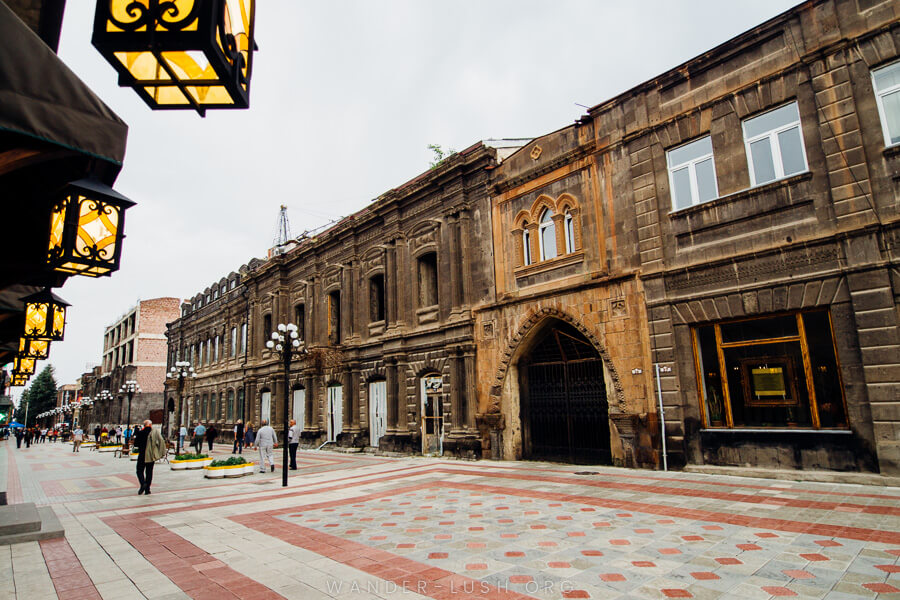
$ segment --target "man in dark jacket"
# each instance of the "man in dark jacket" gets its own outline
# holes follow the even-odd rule
[[[94,431],[93,431],[95,439],[95,443],[99,444],[101,433],[101,428],[98,424],[96,427],[95,425]]]
[[[212,452],[213,448],[214,441],[218,434],[218,432],[214,424],[211,423],[207,429],[205,434],[209,452]]]
[[[140,487],[138,494],[150,494],[150,486],[152,481],[154,462],[149,462],[145,461],[145,452],[152,429],[152,422],[148,420],[144,422],[144,427],[135,434],[134,439],[134,446],[138,454],[136,472]]]

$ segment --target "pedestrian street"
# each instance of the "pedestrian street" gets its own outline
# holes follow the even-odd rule
[[[398,458],[324,451],[301,451],[287,488],[281,486],[281,470],[231,479],[205,480],[202,471],[172,471],[166,463],[156,465],[151,496],[138,496],[133,461],[94,451],[71,452],[71,444],[37,444],[18,450],[11,443],[0,443],[0,456],[10,503],[30,502],[52,506],[65,528],[66,538],[0,546],[1,598],[205,599],[287,599],[648,598],[900,598],[900,488],[816,483],[529,462],[473,462],[415,457]],[[231,446],[216,445],[213,456],[230,457]],[[244,456],[257,461],[254,450],[245,450]]]

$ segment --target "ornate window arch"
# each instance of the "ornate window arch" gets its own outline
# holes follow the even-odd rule
[[[554,218],[554,213],[552,209],[548,208],[544,208],[540,215],[538,229],[539,240],[540,260],[549,260],[557,257],[557,226]]]

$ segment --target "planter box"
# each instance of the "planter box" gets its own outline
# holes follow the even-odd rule
[[[138,457],[138,453],[130,453],[129,456],[130,460],[133,461],[137,461]]]
[[[96,442],[92,441],[84,441],[81,443],[81,447],[87,447],[94,446]],[[74,444],[74,441],[70,442]]]
[[[114,452],[121,449],[123,447],[120,445],[115,445],[111,446],[99,446],[98,449],[99,452]]]
[[[205,467],[205,478],[229,478],[240,477],[252,474],[257,466],[253,463],[239,465],[221,466],[214,467],[208,466]]]
[[[214,460],[210,456],[209,458],[184,460],[170,460],[170,465],[172,470],[186,470],[201,469],[210,464]]]

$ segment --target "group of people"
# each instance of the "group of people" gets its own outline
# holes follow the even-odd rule
[[[96,443],[100,444],[101,442],[114,440],[116,444],[128,444],[131,439],[136,433],[140,429],[138,425],[129,426],[115,425],[98,425],[93,428],[93,433]]]
[[[260,421],[260,429],[255,431],[252,423],[245,424],[239,419],[232,429],[232,454],[242,454],[245,448],[250,449],[257,448],[260,455],[259,465],[261,472],[266,472],[266,467],[270,472],[275,470],[274,449],[279,443],[274,429],[269,425],[267,420]],[[179,431],[179,446],[184,447],[185,440],[189,439],[191,445],[197,454],[201,453],[204,440],[208,445],[208,451],[212,451],[214,442],[220,434],[213,423],[207,426],[197,421],[191,430],[182,425]],[[291,419],[289,433],[290,469],[297,470],[296,454],[299,443],[299,430],[295,421]]]
[[[64,429],[56,428],[45,428],[31,427],[25,428],[19,427],[15,427],[12,432],[16,439],[17,448],[21,448],[24,441],[26,449],[33,443],[45,443],[49,440],[51,442],[56,442],[57,440],[64,441],[67,433]]]

